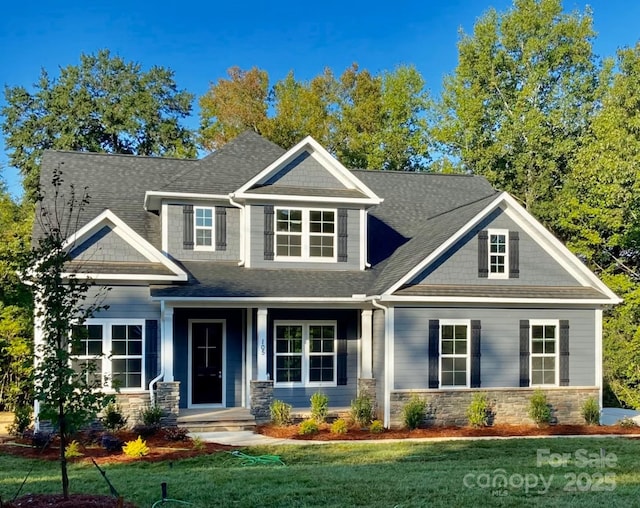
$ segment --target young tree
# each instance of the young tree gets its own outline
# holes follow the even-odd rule
[[[180,121],[191,113],[192,94],[177,88],[172,71],[161,67],[154,67],[144,72],[139,64],[128,62],[117,56],[112,56],[108,50],[101,50],[95,55],[81,55],[80,64],[61,68],[59,78],[52,79],[44,69],[32,92],[21,86],[5,87],[6,104],[0,112],[4,118],[2,126],[10,164],[20,170],[28,196],[32,199],[36,197],[39,178],[39,162],[44,149],[61,149],[144,155],[196,156],[195,145],[190,131],[180,125]]]
[[[69,482],[65,452],[70,435],[93,418],[110,400],[101,390],[100,376],[96,376],[96,364],[92,361],[81,363],[73,361],[82,337],[83,323],[101,309],[100,298],[88,302],[87,292],[92,283],[88,280],[64,275],[71,246],[66,244],[68,236],[77,230],[78,221],[88,201],[86,188],[79,192],[71,185],[63,190],[62,174],[58,168],[53,175],[50,195],[39,194],[36,218],[36,229],[39,233],[32,248],[22,259],[22,279],[32,288],[35,304],[35,354],[34,397],[39,406],[39,419],[51,422],[58,432],[60,441],[60,462],[63,494],[66,500],[69,490]]]

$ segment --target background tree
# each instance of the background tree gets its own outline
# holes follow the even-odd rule
[[[39,162],[44,149],[62,149],[145,155],[195,156],[195,146],[190,131],[180,124],[180,119],[187,117],[191,111],[192,95],[177,88],[172,71],[158,66],[144,72],[139,64],[128,62],[117,56],[112,56],[108,50],[101,50],[95,55],[81,55],[80,64],[61,68],[59,77],[52,79],[44,69],[32,92],[21,86],[5,87],[6,104],[0,112],[4,118],[2,126],[11,165],[18,168],[23,176],[25,189],[30,198],[35,198],[39,174]]]
[[[590,11],[564,14],[560,0],[515,0],[513,8],[502,14],[491,9],[477,21],[472,35],[462,34],[459,44],[459,63],[454,73],[445,79],[440,108],[441,116],[433,134],[444,152],[464,170],[483,175],[497,188],[508,191],[523,201],[525,206],[542,218],[557,189],[562,186],[568,162],[574,155],[596,103],[597,73],[591,42],[594,36]]]

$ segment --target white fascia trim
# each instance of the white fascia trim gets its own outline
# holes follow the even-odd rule
[[[115,233],[150,261],[160,263],[177,275],[171,279],[160,279],[163,280],[175,280],[186,281],[188,278],[186,273],[176,264],[165,256],[146,240],[143,238],[110,210],[106,209],[92,220],[66,239],[62,245],[63,249],[71,249],[80,243],[108,222],[112,225],[112,231]],[[136,277],[130,275],[126,278]],[[154,276],[157,277],[168,277],[166,276]]]
[[[350,189],[358,189],[366,195],[378,205],[382,200],[376,194],[357,178],[336,159],[322,146],[309,135],[297,144],[238,189],[235,194],[240,197],[251,188],[267,178],[278,170],[285,164],[296,157],[308,148],[311,149],[310,153],[320,163],[337,179],[346,187]]]
[[[62,277],[66,279],[70,278],[96,280],[115,280],[138,281],[184,281],[185,279],[177,275],[162,275],[140,274],[124,274],[120,273],[116,274],[100,273],[78,273],[66,272],[61,274]]]
[[[168,214],[168,209],[169,205],[162,201],[161,208],[161,214],[160,218],[161,222],[161,247],[162,251],[165,256],[168,254],[168,237],[169,233]]]
[[[381,203],[383,199],[333,197],[315,196],[283,195],[285,194],[253,194],[249,192],[238,192],[233,195],[238,199],[250,200],[262,202],[264,201],[293,202],[324,203],[342,203],[356,205],[376,205]]]
[[[602,411],[603,405],[603,313],[602,309],[596,309],[595,314],[595,383],[599,390],[599,406]]]
[[[159,211],[163,199],[195,199],[228,201],[228,195],[200,193],[172,192],[157,191],[145,191],[144,209],[147,211]]]
[[[543,241],[554,250],[556,260],[579,282],[584,286],[593,286],[608,296],[608,300],[593,300],[597,303],[616,304],[623,301],[616,295],[585,266],[557,239],[548,231],[512,197],[507,192],[502,192],[494,200],[443,243],[439,247],[382,294],[390,295],[417,275],[433,262],[490,213],[502,203],[507,205],[505,213],[537,241]],[[544,302],[557,300],[542,300]],[[527,301],[533,302],[535,298]],[[469,299],[464,301],[474,301]]]
[[[302,297],[235,297],[231,298],[223,297],[188,297],[152,296],[150,297],[152,301],[181,302],[191,302],[195,303],[212,302],[255,302],[259,303],[263,302],[282,303],[357,303],[368,301],[364,295],[361,297],[312,297],[308,298]]]
[[[490,304],[494,303],[499,304],[546,304],[597,305],[608,305],[615,303],[609,299],[571,299],[549,298],[510,298],[504,297],[500,298],[484,297],[462,297],[440,296],[412,296],[390,295],[384,294],[379,298],[383,301],[390,302],[445,303],[485,303]]]

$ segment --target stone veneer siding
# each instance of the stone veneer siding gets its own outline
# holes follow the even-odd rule
[[[274,385],[273,380],[261,381],[253,380],[250,382],[251,396],[251,414],[255,416],[257,422],[262,423],[271,420],[270,407],[273,401],[273,397]]]
[[[535,388],[481,389],[441,390],[407,390],[391,392],[390,415],[390,428],[400,428],[404,425],[402,411],[405,404],[416,394],[427,402],[427,414],[423,425],[442,426],[463,426],[468,424],[466,412],[475,392],[487,395],[491,409],[493,424],[512,424],[533,423],[528,414],[529,400]],[[581,414],[581,406],[590,397],[599,398],[599,389],[595,387],[562,387],[540,389],[546,394],[548,402],[552,409],[552,423],[561,424],[585,424],[584,419]]]
[[[376,378],[358,378],[357,385],[357,393],[358,397],[363,397],[365,396],[369,398],[372,404],[374,414],[377,414],[376,386]]]
[[[139,393],[122,393],[116,394],[116,402],[120,408],[122,413],[127,419],[127,426],[132,427],[139,424],[142,424],[141,411],[150,406],[150,398],[148,392],[141,392]]]
[[[180,386],[180,382],[157,382],[156,399],[156,404],[162,408],[164,415],[161,419],[161,424],[163,427],[176,426],[179,412],[179,405],[180,397],[179,392]]]

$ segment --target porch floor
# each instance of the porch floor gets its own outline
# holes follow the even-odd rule
[[[237,407],[231,408],[180,408],[177,422],[177,426],[186,428],[192,432],[234,431],[243,430],[254,430],[256,425],[255,417],[250,412],[249,408]]]

